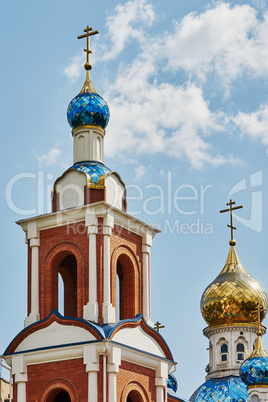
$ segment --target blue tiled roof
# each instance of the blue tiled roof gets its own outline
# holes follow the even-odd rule
[[[75,169],[79,171],[82,171],[91,176],[91,182],[94,184],[98,184],[100,176],[105,175],[110,172],[111,172],[111,169],[110,169],[103,164],[103,163],[95,161],[82,161],[74,164],[70,169]]]
[[[233,376],[223,377],[225,378],[211,379],[208,380],[194,393],[190,399],[191,402],[246,402],[248,398],[248,395],[246,386],[239,377]]]

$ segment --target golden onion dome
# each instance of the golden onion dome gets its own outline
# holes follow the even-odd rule
[[[201,298],[201,310],[203,317],[209,326],[216,325],[239,323],[258,323],[258,314],[252,311],[257,310],[259,304],[261,311],[261,322],[264,318],[267,311],[267,295],[261,284],[254,280],[247,272],[242,265],[233,245],[232,244],[225,266],[216,278],[205,290]]]

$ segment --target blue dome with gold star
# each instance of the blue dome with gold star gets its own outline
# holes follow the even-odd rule
[[[93,92],[89,93],[85,92],[77,95],[70,103],[67,110],[67,118],[70,125],[73,128],[83,125],[96,125],[101,127],[105,129],[108,123],[110,115],[109,108],[105,100],[101,96]]]
[[[244,361],[240,369],[240,375],[242,380],[247,386],[254,385],[264,385],[264,384],[268,386],[268,357],[254,357],[248,359]]]
[[[261,332],[258,332],[258,336],[256,344],[256,347],[253,352],[243,363],[240,368],[240,372],[239,373],[242,380],[247,386],[253,386],[257,385],[268,386],[268,353],[264,350],[261,338]]]
[[[235,376],[230,376],[222,378],[212,378],[208,380],[194,393],[190,399],[191,402],[211,402],[215,401],[220,402],[246,402],[248,399],[248,395],[246,385],[242,382],[240,378]]]

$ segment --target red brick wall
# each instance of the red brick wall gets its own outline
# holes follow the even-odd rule
[[[155,372],[154,370],[139,366],[128,362],[122,361],[119,371],[117,375],[117,402],[125,402],[125,398],[131,389],[135,387],[135,386],[140,387],[141,392],[147,396],[145,400],[155,401],[156,397],[155,376]]]
[[[83,359],[72,359],[72,360],[38,364],[28,366],[28,381],[26,387],[26,398],[27,402],[38,402],[42,401],[42,397],[45,395],[48,389],[53,387],[53,384],[66,384],[66,388],[71,390],[71,392],[78,398],[71,402],[75,402],[78,401],[83,402],[88,400],[88,375],[85,370],[85,366],[83,363]],[[17,398],[13,400],[17,402]]]

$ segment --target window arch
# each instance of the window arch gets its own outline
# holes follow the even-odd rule
[[[119,315],[118,319],[134,318],[136,314],[135,286],[135,269],[133,263],[128,255],[122,253],[117,260],[116,267],[116,273],[118,278],[117,285],[119,288],[117,291],[118,298],[117,302],[118,308],[117,308]]]
[[[140,393],[136,390],[133,390],[128,394],[126,402],[143,402],[143,399]]]
[[[245,348],[244,344],[240,342],[236,345],[237,359],[239,361],[243,361],[245,358]]]
[[[72,253],[68,252],[62,252],[57,255],[53,262],[52,273],[53,277],[52,290],[52,308],[58,311],[59,307],[58,275],[60,275],[62,279],[63,283],[63,310],[64,316],[69,317],[77,317],[77,261],[75,257]]]
[[[85,295],[87,294],[88,285],[85,281],[84,276],[84,261],[83,256],[78,248],[71,243],[62,243],[53,248],[47,256],[44,266],[41,272],[41,293],[40,314],[40,318],[44,319],[50,314],[52,310],[58,310],[59,304],[59,288],[58,283],[60,274],[64,287],[64,316],[83,318],[83,308]]]
[[[225,343],[223,343],[220,348],[220,361],[223,362],[227,362],[228,360],[228,345]]]
[[[252,402],[259,402],[260,400],[258,396],[259,395],[254,394],[254,396],[253,394],[250,400]]]
[[[50,393],[46,399],[46,402],[71,402],[71,399],[69,393],[65,390],[59,389],[61,390],[57,389]]]

